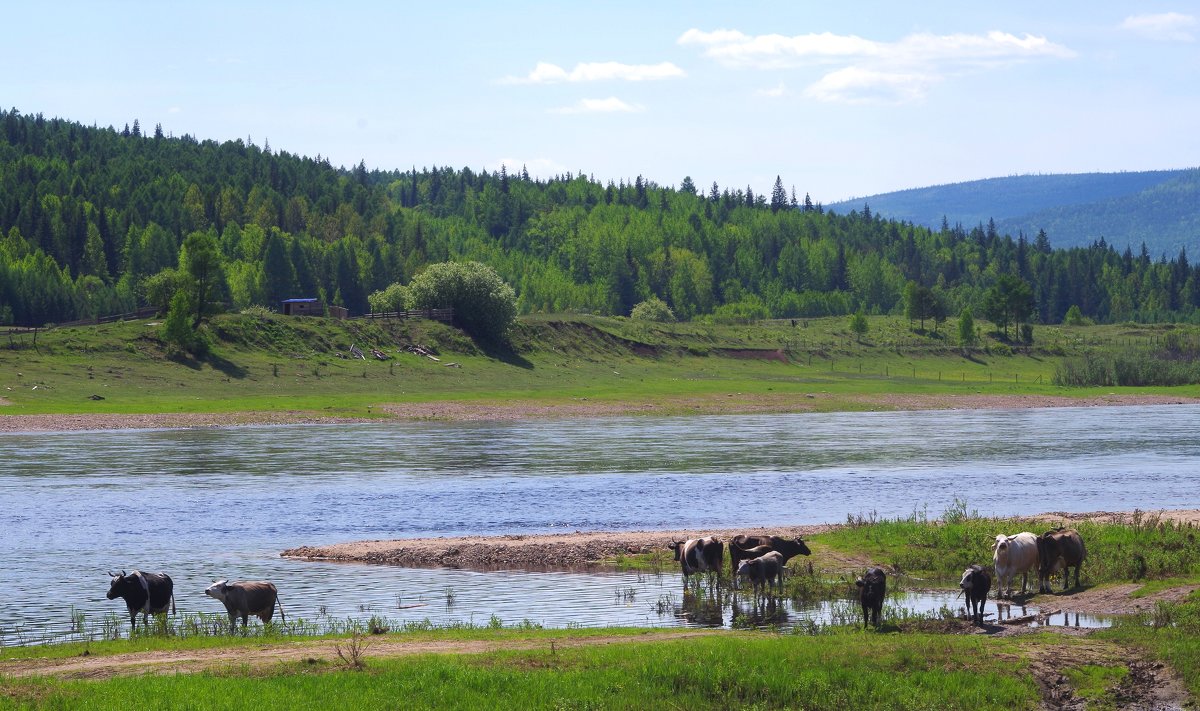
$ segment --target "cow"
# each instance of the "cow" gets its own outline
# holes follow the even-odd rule
[[[123,571],[118,575],[108,572],[111,579],[110,589],[105,597],[110,600],[120,597],[124,599],[130,615],[132,629],[136,632],[136,614],[142,612],[144,627],[148,627],[148,614],[165,614],[169,608],[172,615],[176,614],[173,592],[173,581],[166,573],[147,573],[135,570],[128,575]]]
[[[724,545],[719,539],[710,536],[702,538],[671,542],[668,546],[674,553],[674,560],[680,562],[685,582],[689,576],[695,573],[712,572],[719,572],[723,557]]]
[[[883,605],[886,594],[886,574],[881,568],[875,567],[865,572],[863,576],[858,578],[855,583],[859,590],[859,596],[864,618],[864,628],[871,624],[878,628]]]
[[[781,595],[783,591],[784,555],[777,551],[769,551],[752,559],[742,561],[739,565],[735,577],[750,580],[755,593],[760,595],[763,585],[777,586]]]
[[[1083,540],[1077,531],[1056,529],[1045,533],[1037,539],[1039,558],[1039,592],[1051,592],[1050,577],[1061,570],[1064,576],[1063,590],[1068,590],[1070,578],[1070,567],[1075,567],[1075,587],[1079,586],[1080,567],[1087,554]]]
[[[1021,595],[1025,596],[1027,589],[1028,575],[1030,571],[1037,573],[1039,560],[1037,535],[1027,532],[1022,532],[1012,536],[1001,534],[996,536],[993,545],[993,560],[997,586],[996,591],[996,599],[1000,600],[1002,596],[1012,597],[1013,580],[1016,574],[1023,574]]]
[[[732,538],[729,545],[731,564],[731,572],[735,578],[741,561],[757,557],[762,554],[750,552],[762,546],[768,546],[773,550],[782,554],[784,563],[798,555],[810,555],[811,551],[800,538],[791,540],[776,536],[758,535],[737,535]]]
[[[249,615],[258,616],[264,624],[272,621],[275,605],[279,605],[281,619],[286,622],[282,604],[279,600],[276,585],[265,581],[234,581],[221,580],[212,584],[205,590],[205,594],[223,603],[229,616],[232,631],[236,631],[236,620],[240,616],[244,630],[247,625]]]
[[[960,581],[960,589],[965,593],[967,602],[967,611],[973,622],[982,625],[984,608],[991,585],[991,575],[981,566],[976,564],[966,568]]]

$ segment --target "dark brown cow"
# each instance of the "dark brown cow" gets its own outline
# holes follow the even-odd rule
[[[275,605],[279,605],[281,619],[286,622],[282,605],[279,601],[276,586],[270,582],[260,581],[239,581],[230,583],[226,579],[213,583],[204,593],[223,603],[229,616],[232,630],[236,630],[236,619],[241,617],[243,630],[247,624],[249,615],[256,615],[265,623],[269,623],[273,616]]]
[[[759,557],[762,553],[751,553],[752,550],[766,545],[771,550],[776,551],[782,554],[784,564],[793,557],[800,555],[810,555],[811,551],[800,538],[791,540],[776,536],[758,535],[739,535],[732,538],[729,545],[731,562],[731,571],[736,580],[739,563],[743,560]]]
[[[169,608],[172,615],[176,614],[173,595],[173,581],[166,573],[145,573],[135,570],[127,575],[124,571],[119,575],[109,574],[111,578],[110,589],[105,597],[110,600],[120,597],[125,601],[130,615],[132,628],[136,631],[136,616],[139,611],[143,614],[144,628],[148,622],[148,614],[165,614]]]
[[[991,576],[982,566],[975,564],[966,569],[960,581],[960,589],[966,594],[968,616],[977,624],[982,625],[984,609],[992,581]]]
[[[856,585],[859,589],[859,593],[864,619],[864,628],[872,624],[877,628],[879,627],[881,613],[886,594],[886,574],[881,568],[876,567],[869,570],[861,577],[856,580]]]
[[[1076,530],[1053,530],[1045,533],[1037,539],[1039,565],[1039,592],[1051,592],[1050,577],[1061,570],[1064,576],[1063,590],[1068,590],[1070,578],[1070,567],[1075,567],[1075,587],[1079,586],[1080,567],[1087,554],[1083,540]]]
[[[674,559],[680,562],[685,581],[692,573],[713,572],[718,572],[723,558],[724,545],[719,539],[710,536],[704,538],[673,542],[668,544],[668,548],[674,551]]]

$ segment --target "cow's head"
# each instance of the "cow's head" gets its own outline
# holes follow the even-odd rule
[[[978,576],[981,571],[978,567],[974,566],[967,568],[964,572],[959,585],[960,589],[968,592],[972,590],[978,582]]]
[[[683,541],[676,541],[669,543],[667,547],[674,552],[674,561],[680,561],[681,552],[685,542]]]
[[[137,583],[132,576],[127,576],[124,570],[118,575],[110,572],[108,573],[111,578],[110,588],[106,595],[107,599],[112,600],[118,597],[125,597],[128,593],[133,591]]]
[[[879,568],[874,568],[865,572],[863,576],[856,579],[855,583],[857,587],[861,588],[863,596],[879,596],[883,594],[886,576],[883,570]]]
[[[229,587],[227,579],[215,582],[204,590],[205,594],[218,600],[224,602],[225,600],[227,591]]]
[[[810,550],[801,538],[797,537],[794,541],[788,542],[795,546],[796,554],[807,556],[811,554]]]
[[[737,576],[741,577],[752,576],[761,563],[758,558],[741,560],[737,569]]]

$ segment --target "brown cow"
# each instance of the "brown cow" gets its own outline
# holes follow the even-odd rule
[[[1079,586],[1080,567],[1087,554],[1083,540],[1076,530],[1058,530],[1045,533],[1037,539],[1038,553],[1040,562],[1039,573],[1039,592],[1051,592],[1050,577],[1061,570],[1064,575],[1063,591],[1068,590],[1070,578],[1070,567],[1075,567],[1075,587]]]
[[[279,605],[281,619],[286,622],[282,605],[279,601],[276,586],[270,582],[260,581],[239,581],[230,583],[226,579],[214,583],[205,590],[205,594],[223,603],[229,616],[232,629],[236,630],[236,617],[241,617],[243,629],[247,626],[249,614],[257,616],[265,623],[269,623],[273,616],[275,605]]]
[[[864,618],[864,628],[873,623],[877,629],[880,624],[880,618],[886,594],[886,574],[881,568],[876,567],[867,571],[863,576],[858,578],[855,583],[859,590],[859,596]]]
[[[732,538],[729,545],[731,564],[731,573],[736,577],[740,561],[759,557],[762,553],[751,551],[763,546],[768,546],[770,550],[776,551],[782,554],[784,564],[793,557],[800,555],[810,555],[811,551],[800,538],[791,540],[776,536],[758,535],[739,535]]]

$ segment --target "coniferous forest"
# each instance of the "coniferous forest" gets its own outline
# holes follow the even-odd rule
[[[683,178],[675,188],[642,177],[603,184],[581,173],[534,180],[523,169],[490,171],[441,167],[388,171],[334,167],[328,161],[252,144],[169,136],[159,127],[101,128],[0,110],[0,324],[36,325],[125,312],[170,298],[161,285],[180,268],[181,245],[198,232],[218,246],[220,269],[212,298],[234,310],[257,304],[274,308],[282,298],[316,296],[360,314],[368,310],[368,294],[408,280],[432,262],[471,260],[488,264],[515,288],[522,313],[582,311],[622,315],[650,297],[660,297],[679,318],[746,319],[903,312],[914,291],[933,294],[943,311],[986,313],[995,286],[1027,285],[1033,311],[1013,321],[1060,323],[1069,311],[1100,321],[1200,321],[1200,269],[1185,256],[1116,250],[1101,241],[1084,248],[1052,249],[1046,235],[1000,235],[992,223],[930,229],[874,216],[868,205],[843,215],[827,211],[806,196],[820,186],[792,186],[778,178],[771,193]]]

